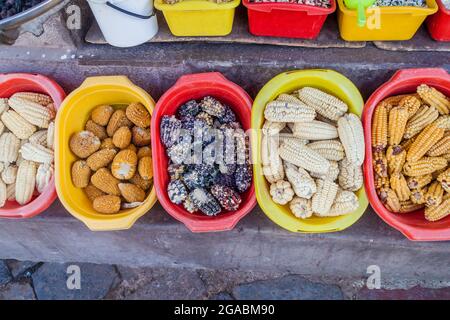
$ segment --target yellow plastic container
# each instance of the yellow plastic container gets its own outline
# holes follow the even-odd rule
[[[161,0],[155,0],[155,6],[158,10],[162,11],[172,34],[176,36],[224,36],[230,34],[232,30],[235,12],[235,8],[239,6],[241,0],[236,0],[226,3],[214,3],[207,0],[187,0],[174,4],[166,4]]]
[[[338,0],[338,23],[341,36],[344,40],[351,41],[393,41],[408,40],[412,38],[427,17],[437,12],[439,8],[434,0],[426,0],[428,8],[412,7],[371,7],[366,9],[367,23],[365,27],[359,27],[357,20],[357,11],[348,9],[342,0]]]
[[[297,218],[291,213],[288,205],[282,206],[273,202],[270,195],[270,186],[262,173],[261,144],[262,128],[264,121],[264,111],[267,103],[277,98],[280,94],[292,92],[306,86],[315,87],[336,96],[348,104],[350,112],[361,116],[364,103],[360,93],[353,83],[346,77],[332,70],[321,70],[301,70],[282,73],[271,80],[261,89],[254,102],[252,112],[252,129],[257,129],[252,136],[252,144],[255,190],[258,203],[267,216],[275,223],[291,232],[310,233],[318,233],[335,232],[343,230],[355,223],[364,213],[368,205],[368,200],[364,188],[357,192],[360,204],[357,210],[344,216],[328,218],[313,217],[305,220]]]
[[[125,76],[88,77],[80,87],[67,96],[60,108],[56,121],[56,137],[55,158],[56,170],[55,179],[57,192],[60,200],[66,209],[75,217],[85,223],[87,227],[93,231],[107,231],[128,229],[156,203],[156,193],[154,187],[142,206],[134,209],[124,210],[114,215],[102,215],[97,213],[82,189],[77,188],[73,185],[71,177],[71,166],[77,157],[71,152],[68,145],[71,135],[78,131],[83,130],[93,108],[101,104],[124,105],[134,102],[141,102],[152,113],[155,103],[149,94],[141,88],[135,85]]]

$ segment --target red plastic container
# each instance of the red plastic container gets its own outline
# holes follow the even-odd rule
[[[245,130],[251,129],[251,113],[252,99],[241,87],[225,78],[222,74],[216,72],[187,75],[183,76],[159,99],[152,116],[152,145],[154,176],[154,182],[158,199],[169,214],[186,225],[193,232],[210,232],[231,230],[247,214],[255,207],[256,203],[254,184],[242,197],[242,203],[238,211],[221,214],[215,217],[209,217],[199,214],[192,214],[185,210],[183,206],[171,203],[166,192],[169,179],[167,169],[168,163],[165,148],[160,141],[160,122],[163,115],[173,115],[182,104],[193,99],[200,99],[205,96],[210,95],[229,105],[233,110]]]
[[[54,81],[42,75],[19,73],[14,74],[0,74],[0,98],[8,98],[16,92],[27,91],[47,94],[53,99],[56,109],[59,108],[66,95],[63,89]],[[30,218],[35,216],[46,210],[54,201],[57,196],[53,178],[49,186],[45,189],[43,193],[37,196],[29,203],[23,206],[20,205],[16,202],[8,202],[4,207],[0,209],[0,218],[14,218],[18,219],[23,218]]]
[[[386,209],[380,200],[375,190],[374,175],[372,163],[371,133],[372,123],[372,117],[375,109],[382,100],[390,96],[402,94],[415,93],[418,86],[423,83],[432,86],[441,91],[448,96],[450,96],[450,75],[443,69],[407,69],[398,71],[390,80],[374,92],[367,102],[365,106],[362,118],[363,122],[366,146],[366,158],[364,164],[365,185],[370,204],[381,218],[387,223],[404,234],[408,239],[416,241],[439,241],[450,240],[450,216],[438,222],[430,222],[425,219],[423,210],[417,212],[405,214],[399,214],[393,213]]]
[[[335,0],[331,0],[331,8],[322,8],[306,5],[290,3],[250,3],[249,0],[243,0],[243,4],[247,7],[248,11],[249,29],[250,33],[257,36],[265,36],[308,39],[315,39],[319,34],[327,17],[336,10],[336,4]]]
[[[441,0],[435,0],[439,8],[438,12],[431,16],[427,20],[427,26],[429,31],[432,38],[438,41],[450,41],[450,10],[445,7]]]

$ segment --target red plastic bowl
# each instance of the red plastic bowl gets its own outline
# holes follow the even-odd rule
[[[252,99],[243,89],[236,84],[228,80],[221,73],[202,73],[182,76],[161,98],[156,105],[152,118],[152,145],[154,176],[154,182],[158,199],[169,214],[186,225],[193,232],[205,232],[224,231],[233,229],[236,224],[255,207],[256,201],[253,182],[251,187],[242,197],[243,201],[238,211],[221,214],[215,217],[209,217],[199,214],[192,214],[185,210],[182,206],[173,204],[169,199],[166,191],[169,180],[167,169],[168,163],[165,148],[160,141],[160,122],[163,115],[174,115],[179,107],[184,103],[193,99],[197,100],[210,95],[229,105],[236,114],[244,129],[247,130],[251,128],[251,113]]]
[[[19,73],[15,74],[0,74],[0,98],[8,98],[16,92],[25,91],[48,94],[53,100],[57,110],[66,96],[64,90],[54,81],[42,75]],[[36,197],[29,203],[23,206],[14,201],[6,202],[8,203],[4,207],[0,209],[0,217],[5,218],[14,218],[18,219],[23,218],[30,218],[35,216],[46,210],[54,201],[57,196],[53,177],[51,182],[44,192]]]
[[[335,0],[331,0],[331,8],[322,8],[306,5],[290,3],[250,3],[249,0],[243,0],[243,4],[248,10],[249,30],[253,35],[260,36],[265,36],[308,39],[315,39],[319,34],[327,17],[336,10],[336,4]]]
[[[404,234],[408,239],[416,241],[439,241],[450,240],[450,216],[438,222],[430,222],[425,219],[423,210],[414,213],[400,214],[393,213],[386,209],[379,199],[375,189],[374,176],[372,161],[371,133],[373,113],[378,104],[385,98],[395,95],[412,93],[416,92],[417,86],[424,83],[434,87],[450,97],[450,75],[443,69],[408,69],[398,71],[390,80],[374,92],[367,102],[365,106],[362,118],[363,122],[366,146],[366,158],[364,164],[365,185],[370,203],[378,215],[387,223]]]
[[[441,0],[435,0],[439,8],[438,12],[431,16],[427,20],[427,26],[429,31],[432,38],[438,41],[450,41],[450,10],[445,7]]]

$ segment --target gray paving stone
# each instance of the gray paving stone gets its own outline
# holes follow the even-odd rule
[[[12,280],[11,274],[5,262],[0,260],[0,286],[4,285],[8,283]]]
[[[229,293],[225,292],[221,292],[209,298],[209,300],[217,300],[221,301],[234,300],[232,296]]]
[[[44,263],[32,276],[33,284],[38,299],[42,300],[61,299],[100,299],[104,298],[115,282],[118,276],[115,270],[114,266],[90,264],[73,264],[79,266],[81,274],[81,289],[69,290],[67,286],[68,277],[67,268],[72,264]]]
[[[450,300],[450,287],[437,289],[431,288],[425,288],[418,286],[408,289],[399,289],[387,290],[383,289],[377,290],[372,290],[365,288],[358,292],[355,298],[358,300]]]
[[[251,299],[258,300],[332,300],[343,299],[344,297],[342,292],[338,286],[320,283],[316,283],[308,280],[300,276],[295,275],[291,275],[280,278],[263,281],[258,281],[251,283],[240,285],[233,289],[233,294],[236,299],[241,300],[247,300]]]
[[[23,282],[17,283],[19,282],[12,282],[14,283],[10,283],[4,287],[0,291],[0,300],[35,300],[35,296],[33,290],[33,289],[29,283]]]
[[[38,264],[37,262],[27,261],[7,260],[7,264],[10,270],[13,277],[16,278],[20,276],[25,275],[26,272],[33,268]]]

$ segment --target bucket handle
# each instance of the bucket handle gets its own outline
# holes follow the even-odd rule
[[[123,13],[140,19],[144,19],[144,20],[152,18],[154,15],[155,17],[155,11],[152,12],[151,15],[142,15],[128,11],[115,5],[109,1],[108,2],[107,0],[106,5],[118,11]]]

